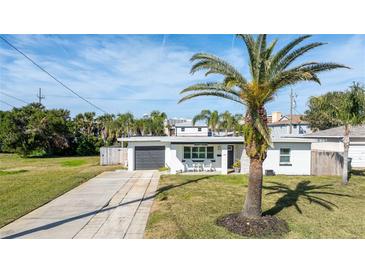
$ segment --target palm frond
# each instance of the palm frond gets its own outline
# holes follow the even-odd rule
[[[181,94],[192,91],[216,91],[225,92],[231,94],[235,96],[240,97],[240,95],[239,91],[237,91],[231,88],[229,88],[223,83],[213,82],[210,82],[206,83],[201,83],[193,85],[190,86],[182,90],[180,93]]]
[[[199,91],[185,96],[178,101],[178,103],[180,103],[190,99],[202,96],[213,96],[222,98],[230,100],[237,102],[241,104],[242,104],[246,103],[244,102],[238,97],[232,94],[224,93],[226,92],[212,91]]]
[[[275,69],[275,71],[281,71],[288,67],[294,61],[299,57],[301,56],[310,50],[315,48],[326,44],[327,43],[315,42],[317,43],[312,43],[302,47],[298,49],[293,51],[280,61]]]
[[[273,57],[271,63],[271,68],[270,70],[275,68],[278,63],[294,48],[303,41],[311,37],[311,35],[304,35],[295,39],[291,42],[278,51]]]
[[[257,65],[257,53],[255,49],[255,45],[256,45],[255,41],[252,35],[244,34],[238,34],[237,37],[241,38],[244,42],[246,46],[247,51],[249,58],[249,65],[251,72],[252,77],[254,78],[254,75],[256,75]]]
[[[293,85],[301,81],[312,81],[321,84],[319,80],[319,79],[315,73],[309,71],[295,70],[291,70],[289,71],[285,71],[281,73],[278,74],[270,83],[270,89],[271,93],[268,94],[268,96],[275,92],[279,89],[286,86],[291,85]]]
[[[192,121],[193,125],[195,125],[197,121],[206,120],[208,120],[211,114],[211,111],[209,110],[202,110],[201,113],[198,114],[194,116]]]
[[[246,83],[247,83],[247,81],[238,70],[237,70],[231,65],[227,62],[213,55],[204,53],[199,53],[194,55],[191,59],[191,61],[199,61],[193,65],[190,72],[193,74],[198,71],[203,70],[207,70],[206,75],[213,74],[222,74],[237,79],[237,82]]]
[[[278,39],[274,39],[268,47],[266,51],[266,55],[265,59],[269,59],[278,41]]]
[[[301,66],[300,68],[297,67],[292,69],[300,71],[305,71],[317,73],[326,71],[333,70],[339,68],[343,68],[350,69],[350,67],[340,64],[328,62],[327,63],[323,63],[309,64],[305,66]]]

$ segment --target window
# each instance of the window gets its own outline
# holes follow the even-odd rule
[[[280,164],[290,164],[290,149],[288,148],[281,148],[280,151]]]
[[[184,159],[214,159],[214,147],[196,147],[198,146],[190,147],[184,146]]]
[[[203,159],[207,157],[205,157],[206,155],[206,147],[199,147],[199,152],[198,157],[199,159]]]
[[[209,159],[213,159],[214,157],[214,147],[207,147],[207,158]]]
[[[198,149],[200,148],[196,147],[192,147],[192,158],[197,159],[198,157]]]
[[[200,128],[199,126],[198,131],[201,132],[202,130],[201,126]]]
[[[184,159],[191,159],[191,147],[184,147]]]
[[[181,128],[181,132],[185,132],[185,128]]]

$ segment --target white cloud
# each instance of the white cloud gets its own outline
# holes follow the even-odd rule
[[[242,111],[242,107],[236,104],[219,99],[207,98],[177,105],[180,90],[193,83],[214,79],[214,77],[205,78],[201,72],[195,75],[189,75],[191,64],[189,59],[196,52],[188,45],[175,44],[172,39],[168,38],[157,40],[147,36],[72,36],[17,35],[8,38],[12,42],[59,79],[86,98],[106,98],[110,100],[90,99],[94,103],[110,112],[118,112],[131,111],[139,115],[157,109],[167,112],[170,116],[192,116],[203,108],[209,108],[221,110]],[[90,106],[77,98],[35,67],[26,59],[3,44],[0,48],[0,63],[1,69],[0,82],[0,88],[6,92],[11,92],[15,95],[29,101],[33,100],[39,87],[43,87],[46,97],[45,103],[49,107],[61,107],[71,109],[73,114],[79,112],[95,110]],[[323,87],[328,88],[335,83],[347,82],[354,78],[361,78],[365,73],[364,66],[364,37],[355,36],[340,45],[326,46],[326,50],[319,52],[321,59],[334,60],[338,62],[346,61],[354,69],[349,72],[326,73],[323,79]],[[231,63],[246,76],[248,72],[243,47],[239,47],[237,41],[233,48],[230,41],[226,49],[217,54]],[[322,93],[325,88],[312,85],[300,85],[301,95],[300,100],[304,102],[307,95]],[[270,108],[284,109],[288,107],[285,91]],[[72,97],[53,97],[55,95]],[[14,105],[20,105],[15,100]]]

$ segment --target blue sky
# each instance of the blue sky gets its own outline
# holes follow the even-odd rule
[[[232,35],[4,35],[8,40],[59,79],[90,101],[111,113],[121,113],[130,111],[138,117],[153,110],[165,111],[169,117],[192,117],[203,109],[223,111],[228,110],[234,113],[243,113],[242,105],[216,98],[202,98],[178,104],[179,91],[193,83],[215,80],[215,76],[205,77],[203,73],[192,75],[188,74],[191,66],[189,59],[195,52],[206,52],[215,54],[227,60],[248,77],[247,58],[243,43]],[[36,101],[37,88],[41,87],[46,98],[43,103],[49,108],[66,108],[71,110],[72,116],[79,112],[92,111],[101,114],[98,110],[79,99],[37,68],[22,56],[0,40],[0,93],[0,99],[18,107],[24,104],[3,94],[11,94],[28,102]],[[296,113],[304,113],[308,97],[334,90],[344,90],[354,81],[365,83],[365,35],[315,35],[306,42],[319,41],[329,43],[314,50],[305,56],[301,61],[329,61],[341,63],[351,67],[351,70],[341,70],[320,74],[322,85],[306,83],[293,86],[293,90],[297,95]],[[289,112],[289,89],[282,89],[275,100],[267,106],[269,111],[281,111],[285,113]],[[277,36],[280,40],[279,47],[298,35],[269,35],[270,39]],[[0,102],[1,109],[9,109],[10,107]]]

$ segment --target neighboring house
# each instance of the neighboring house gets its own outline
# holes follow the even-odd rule
[[[271,116],[268,116],[268,125],[271,130],[271,135],[274,137],[278,137],[291,135],[295,136],[300,135],[311,133],[311,130],[308,122],[302,120],[301,117],[303,115],[284,115],[280,112],[273,112]],[[291,123],[292,125],[292,132],[290,133]]]
[[[208,126],[204,123],[197,122],[194,126],[191,121],[187,121],[187,122],[175,124],[175,136],[179,137],[188,136],[206,136],[206,138],[209,134],[209,131]]]
[[[187,123],[185,122],[190,122],[193,120],[189,119],[183,118],[178,118],[174,117],[176,118],[171,118],[167,119],[164,121],[165,131],[164,133],[168,136],[175,136],[176,131],[175,126],[176,124]]]
[[[342,141],[344,133],[344,128],[343,126],[315,132],[302,136],[305,138],[313,138],[317,140],[316,142],[312,144],[312,148],[315,150],[342,152],[344,151],[344,147]],[[350,131],[350,139],[349,156],[352,160],[351,161],[351,166],[357,168],[365,168],[365,126],[353,126]]]
[[[243,137],[190,136],[162,136],[160,137],[141,137],[119,138],[118,141],[128,142],[128,170],[156,169],[162,167],[169,167],[172,174],[187,171],[187,163],[191,162],[196,164],[210,162],[213,169],[226,175],[236,160],[241,160],[241,173],[248,173],[249,169],[249,160],[244,150],[243,141]],[[311,175],[311,146],[312,140],[308,139],[290,138],[274,138],[272,148],[269,149],[268,154],[263,166],[264,170],[272,170],[277,174],[300,175]]]

